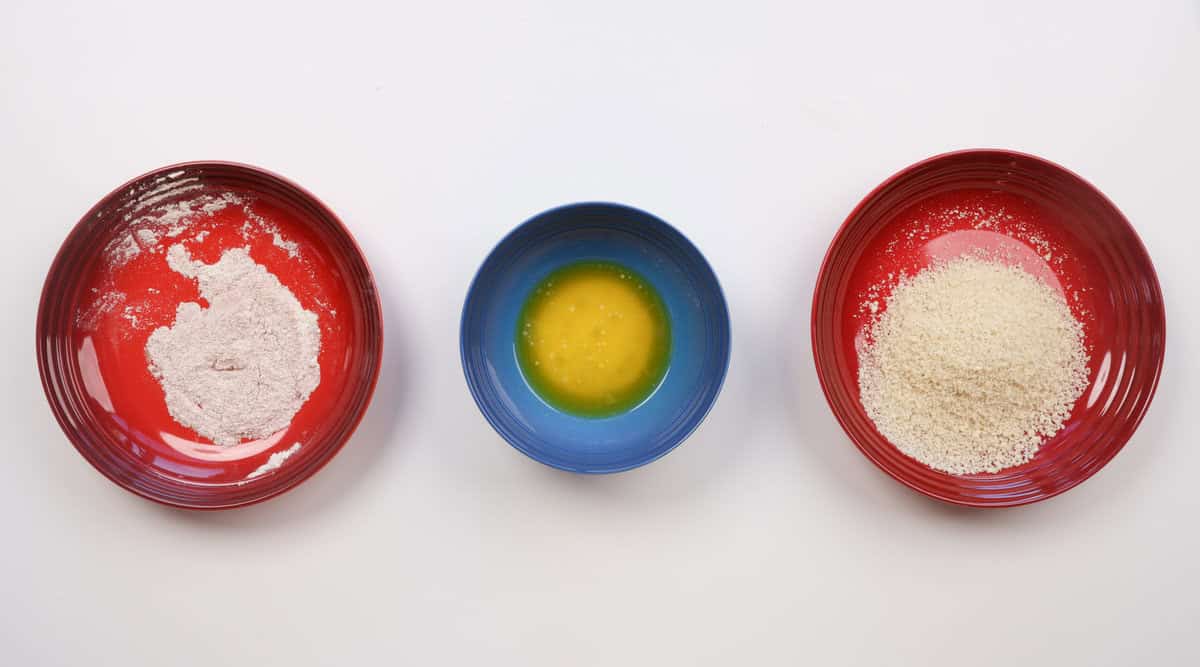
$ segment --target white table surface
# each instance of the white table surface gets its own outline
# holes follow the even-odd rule
[[[1200,448],[1197,424],[1200,261],[1200,6],[1193,2],[836,3],[565,2],[317,4],[234,2],[58,3],[8,0],[0,11],[0,194],[4,209],[0,397],[6,428],[0,477],[0,663],[8,665],[617,665],[1061,665],[1200,664]],[[1084,485],[1049,502],[1010,511],[969,511],[926,500],[887,478],[856,451],[831,417],[813,374],[808,326],[811,291],[820,259],[841,220],[862,196],[896,169],[940,151],[975,146],[1009,147],[1038,154],[1077,170],[1108,194],[1135,224],[1156,263],[1168,305],[1168,358],[1156,399],[1136,436],[1109,466]],[[78,217],[118,183],[156,166],[191,159],[237,159],[281,172],[315,192],[342,216],[366,250],[382,291],[388,333],[382,379],[365,422],[343,452],[313,479],[286,495],[249,509],[205,514],[168,510],[124,492],[92,469],[59,432],[37,382],[33,330],[39,290],[53,254]],[[734,324],[734,352],[725,390],[705,425],[677,451],[646,468],[615,476],[580,477],[542,467],[506,445],[479,415],[462,380],[457,345],[460,304],[478,263],[505,231],[541,209],[586,198],[640,205],[677,225],[704,250],[726,288]]]

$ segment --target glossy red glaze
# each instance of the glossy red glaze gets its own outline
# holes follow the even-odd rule
[[[831,243],[817,279],[813,301],[812,334],[816,370],[830,407],[850,438],[867,457],[892,477],[913,489],[942,501],[978,507],[1014,506],[1042,500],[1064,492],[1087,479],[1112,459],[1133,434],[1152,398],[1162,367],[1165,342],[1165,315],[1160,287],[1148,254],[1127,220],[1099,191],[1074,173],[1034,156],[1003,150],[968,150],[932,157],[895,174],[867,196],[850,214]],[[992,474],[955,476],[932,469],[900,453],[875,428],[859,401],[857,347],[870,320],[872,301],[879,310],[902,273],[911,275],[932,262],[979,250],[1005,257],[1060,290],[1084,327],[1089,356],[1090,383],[1063,429],[1047,440],[1029,463]]]
[[[154,501],[191,509],[222,509],[254,503],[279,494],[301,483],[328,462],[349,438],[365,412],[378,377],[382,352],[382,313],[373,277],[359,248],[336,216],[307,191],[275,174],[246,165],[198,161],[161,168],[117,188],[86,214],[69,235],[50,268],[43,290],[37,323],[37,355],[43,386],[52,409],[68,438],[89,462],[118,485]],[[146,367],[145,342],[154,328],[171,324],[180,301],[201,301],[196,282],[169,269],[163,249],[181,242],[194,258],[212,264],[230,247],[248,247],[252,258],[277,276],[307,309],[317,314],[321,335],[321,382],[286,429],[265,439],[218,447],[175,421],[167,412],[163,391]],[[147,244],[126,262],[112,262],[114,242],[129,239],[130,224],[158,205],[227,193],[241,201],[195,219],[185,231],[154,246]],[[277,469],[250,478],[273,455],[299,442],[302,446]],[[278,230],[280,241],[296,243],[293,256],[256,222]],[[102,308],[106,295],[123,294],[113,308]]]

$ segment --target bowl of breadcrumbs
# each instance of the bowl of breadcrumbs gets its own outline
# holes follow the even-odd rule
[[[867,196],[846,219],[827,252],[814,291],[812,334],[817,374],[833,412],[852,441],[877,466],[910,488],[942,501],[978,507],[1014,506],[1044,500],[1078,485],[1108,463],[1130,439],[1151,402],[1164,360],[1165,318],[1161,290],[1148,253],[1128,221],[1098,189],[1063,167],[1033,156],[1005,150],[967,150],[932,157],[895,174]]]

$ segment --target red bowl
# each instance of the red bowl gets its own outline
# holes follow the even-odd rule
[[[164,504],[191,509],[223,509],[255,503],[285,492],[314,474],[340,450],[363,417],[378,378],[382,352],[382,314],[374,279],[360,250],[338,218],[313,195],[278,175],[251,166],[222,162],[191,162],[160,168],[120,186],[94,206],[71,231],[50,267],[42,292],[37,324],[37,357],[42,384],[53,413],[77,450],[105,476],[133,493]],[[242,246],[289,288],[305,308],[317,314],[322,340],[320,355],[321,381],[287,428],[271,436],[227,447],[215,446],[169,416],[162,389],[146,367],[145,342],[155,327],[172,324],[177,303],[199,299],[196,283],[169,270],[163,257],[168,242],[183,242],[194,258],[214,263],[225,248]],[[279,466],[267,465],[273,454],[289,451]],[[187,227],[172,223],[187,208]]]
[[[956,504],[981,507],[1013,506],[1044,500],[1074,487],[1104,467],[1131,437],[1150,404],[1162,368],[1165,342],[1165,314],[1160,286],[1148,254],[1128,221],[1104,195],[1076,174],[1038,157],[1006,150],[965,150],[932,157],[897,173],[875,189],[851,212],[830,245],[816,282],[812,318],[812,341],[817,374],[835,417],[863,454],[896,480],[928,496]],[[903,271],[910,275],[934,262],[982,248],[1019,255],[1022,267],[1059,289],[1084,327],[1091,380],[1064,427],[1025,464],[993,474],[953,475],[932,469],[904,455],[880,434],[860,404],[856,344],[870,319],[869,301],[883,302]]]

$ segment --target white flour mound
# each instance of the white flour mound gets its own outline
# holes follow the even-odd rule
[[[164,390],[168,411],[175,420],[222,447],[271,435],[286,427],[320,381],[320,332],[316,314],[304,309],[294,295],[271,273],[251,259],[246,249],[238,248],[225,251],[217,263],[209,265],[192,259],[181,244],[169,247],[166,260],[171,269],[187,277],[197,279],[201,297],[210,304],[207,309],[192,301],[179,304],[173,326],[155,329],[145,347],[149,368]]]

